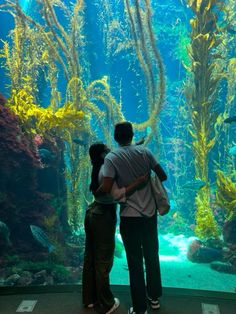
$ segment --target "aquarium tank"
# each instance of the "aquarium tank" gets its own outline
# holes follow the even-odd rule
[[[231,292],[236,292],[236,100],[235,96],[236,78],[236,5],[235,0],[58,0],[0,0],[1,27],[0,32],[0,208],[0,283],[1,287],[81,284],[85,240],[84,219],[86,209],[93,200],[93,196],[89,190],[91,167],[88,151],[89,146],[96,141],[102,141],[112,148],[116,147],[113,137],[114,123],[127,120],[133,123],[135,134],[134,141],[145,139],[143,144],[151,150],[169,176],[165,184],[170,199],[171,209],[168,215],[158,218],[158,225],[162,279],[164,287]],[[115,257],[111,277],[111,284],[128,285],[129,281],[125,253],[117,224]]]

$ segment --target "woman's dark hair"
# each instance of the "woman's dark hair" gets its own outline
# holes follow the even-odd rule
[[[104,157],[105,157],[103,153],[106,152],[107,152],[107,146],[104,144],[100,142],[99,142],[92,144],[89,149],[89,153],[92,165],[91,181],[90,186],[90,191],[96,191],[99,186],[98,178],[99,172],[101,167],[104,162]]]

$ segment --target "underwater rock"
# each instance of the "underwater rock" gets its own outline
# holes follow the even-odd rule
[[[78,267],[70,267],[70,275],[69,282],[74,283],[78,282],[81,277],[81,269]]]
[[[234,217],[234,218],[225,222],[223,226],[223,230],[222,230],[224,242],[231,245],[236,245],[236,217]]]
[[[201,241],[197,240],[193,240],[188,249],[187,253],[187,257],[190,261],[198,263],[209,263],[213,261],[221,261],[223,257],[223,254],[221,249],[217,249],[205,246],[204,245]]]
[[[27,271],[23,271],[21,274],[19,279],[17,283],[18,286],[27,286],[31,285],[31,284],[33,281],[33,276],[31,272]]]
[[[59,266],[52,271],[51,274],[53,277],[56,283],[68,283],[69,281],[70,271],[70,267],[66,267],[62,265],[60,266]]]
[[[5,285],[15,285],[18,281],[20,279],[20,275],[18,274],[12,274],[12,275],[8,277],[5,281]]]
[[[45,283],[47,275],[47,271],[46,270],[42,270],[34,274],[32,284],[36,285],[40,285]]]
[[[45,284],[48,285],[53,285],[54,283],[54,278],[51,276],[47,276],[45,279]]]
[[[54,161],[56,158],[55,154],[54,154],[49,150],[45,148],[40,148],[39,150],[38,148],[39,155],[41,160],[43,164],[48,164]]]

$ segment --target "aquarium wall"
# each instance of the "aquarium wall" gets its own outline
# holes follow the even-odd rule
[[[236,260],[236,109],[235,91],[236,73],[235,37],[236,31],[235,0],[165,0],[160,1],[148,0],[96,0],[92,1],[80,0],[5,0],[0,2],[0,60],[1,64],[0,101],[0,286],[20,286],[81,284],[85,238],[83,223],[86,209],[94,199],[89,190],[91,167],[88,151],[90,145],[97,141],[102,141],[112,148],[116,147],[113,137],[113,127],[115,123],[126,120],[133,122],[135,134],[134,142],[144,138],[144,143],[154,154],[169,176],[165,184],[170,199],[171,209],[168,215],[158,218],[158,225],[162,278],[164,287],[172,287],[216,291],[235,292]],[[124,249],[117,224],[115,257],[111,277],[111,284],[129,285],[128,270]]]

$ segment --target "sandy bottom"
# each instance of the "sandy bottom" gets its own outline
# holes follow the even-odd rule
[[[187,238],[183,235],[176,236],[170,235],[163,235],[159,236],[160,254],[162,281],[164,287],[182,288],[228,292],[236,292],[236,275],[221,273],[211,269],[209,264],[191,263],[186,257],[187,247],[193,238]],[[122,252],[122,258],[115,258],[114,265],[111,274],[111,284],[128,285],[129,283],[129,275],[126,261],[125,252]]]

